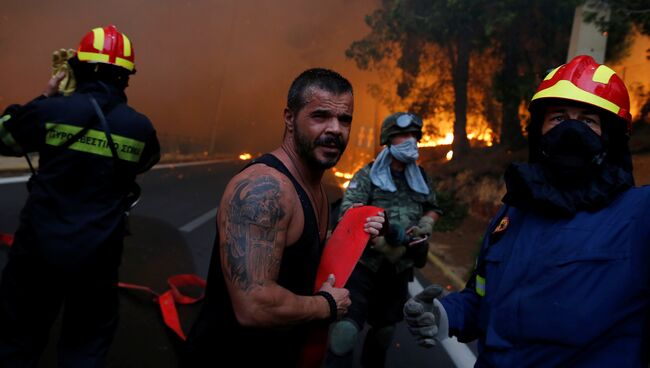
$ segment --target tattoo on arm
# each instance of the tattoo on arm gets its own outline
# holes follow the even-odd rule
[[[228,216],[225,226],[226,252],[227,264],[223,266],[229,268],[229,278],[232,283],[245,291],[249,291],[254,285],[263,285],[266,280],[277,277],[280,261],[274,251],[276,238],[279,232],[278,225],[285,215],[280,205],[281,190],[278,180],[269,176],[263,176],[254,178],[244,179],[235,186],[233,196],[228,206]]]

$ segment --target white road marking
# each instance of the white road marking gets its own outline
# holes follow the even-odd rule
[[[224,158],[222,159],[218,159],[206,161],[188,162],[182,163],[178,163],[158,164],[153,167],[152,170],[165,169],[172,169],[176,168],[193,166],[208,165],[218,163],[230,162],[234,162],[237,160],[228,158]]]
[[[472,368],[476,362],[476,357],[466,344],[458,342],[454,336],[443,340],[441,343],[442,347],[446,350],[452,361],[457,368]],[[413,296],[422,291],[423,287],[416,278],[408,284],[410,296]]]
[[[180,163],[160,164],[154,166],[151,170],[166,169],[173,169],[177,168],[193,166],[208,165],[218,163],[231,162],[235,162],[235,159],[218,159],[214,160],[193,162]],[[7,184],[23,183],[28,181],[28,180],[31,175],[21,175],[23,176],[8,177],[0,178],[0,185]]]
[[[27,182],[31,175],[24,175],[22,176],[0,178],[0,185],[5,184],[10,184]]]
[[[186,224],[180,227],[179,230],[187,233],[191,232],[200,226],[211,220],[216,217],[217,212],[219,207],[216,207]]]

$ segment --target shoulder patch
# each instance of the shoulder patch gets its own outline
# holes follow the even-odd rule
[[[493,231],[492,234],[496,234],[502,232],[506,230],[509,224],[509,220],[508,216],[504,216],[501,220],[499,224],[497,226]]]

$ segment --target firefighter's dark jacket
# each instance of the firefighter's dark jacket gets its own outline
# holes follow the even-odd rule
[[[40,97],[23,106],[13,105],[8,107],[0,118],[0,155],[20,156],[32,152],[39,152],[39,168],[28,184],[30,194],[22,211],[19,232],[29,233],[31,251],[39,253],[51,261],[71,264],[96,261],[104,253],[102,249],[108,247],[117,240],[120,244],[124,229],[124,213],[127,205],[126,196],[135,184],[136,175],[150,169],[159,159],[160,149],[155,130],[148,118],[129,107],[123,90],[102,82],[90,82],[78,86],[77,91],[68,97]],[[93,96],[104,113],[118,158],[115,158],[107,142],[107,137],[89,96]],[[66,141],[85,128],[89,127],[75,142],[66,147]]]

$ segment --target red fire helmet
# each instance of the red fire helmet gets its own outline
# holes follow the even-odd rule
[[[124,34],[118,31],[114,25],[110,25],[104,28],[95,28],[86,34],[81,41],[77,51],[77,56],[80,61],[95,63],[102,63],[109,64],[124,68],[133,73],[135,69],[135,59],[133,47],[128,37]]]
[[[582,55],[574,58],[566,64],[560,66],[551,71],[541,83],[532,99],[529,108],[535,105],[535,101],[546,99],[562,99],[576,101],[600,108],[613,113],[626,122],[628,131],[631,126],[630,101],[627,89],[623,81],[607,66],[599,64],[590,56]]]

